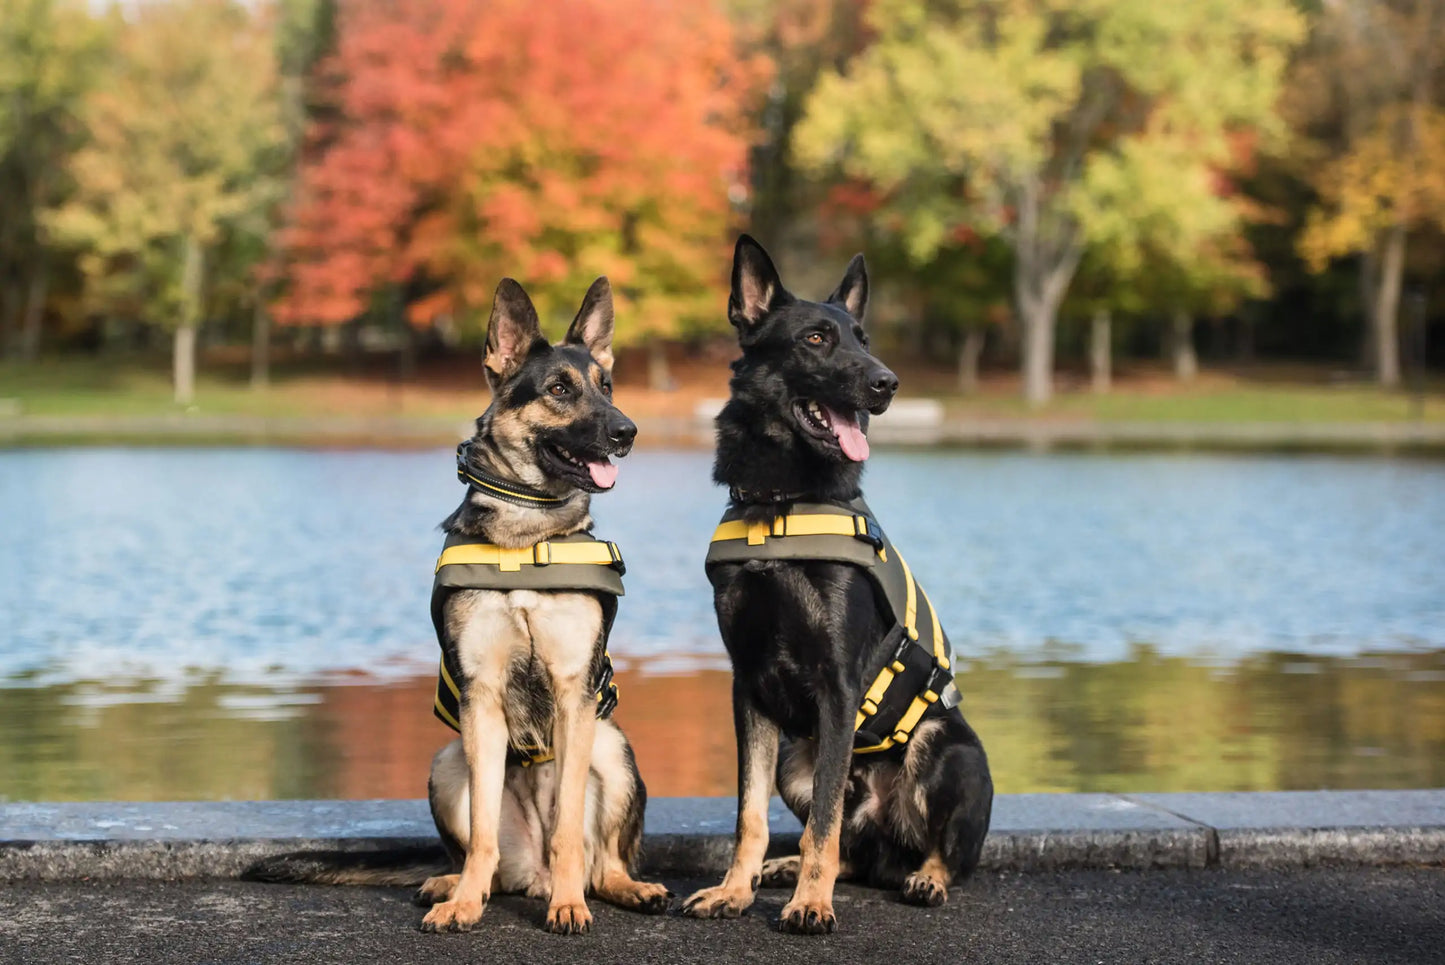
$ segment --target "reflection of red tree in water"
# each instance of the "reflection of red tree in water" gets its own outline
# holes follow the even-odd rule
[[[413,798],[425,796],[431,755],[455,735],[430,713],[436,678],[430,676],[385,684],[357,684],[323,689],[323,701],[316,714],[329,738],[327,746],[336,759],[323,769],[333,774],[329,794],[342,799]],[[648,676],[633,672],[617,673],[622,700],[616,716],[633,744],[650,796],[727,795],[735,791],[735,758],[728,673],[707,671],[687,676]]]

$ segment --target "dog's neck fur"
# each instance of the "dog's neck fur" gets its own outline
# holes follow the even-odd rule
[[[717,418],[717,451],[713,475],[714,481],[729,487],[731,491],[758,495],[758,506],[775,507],[778,501],[772,495],[781,494],[801,501],[844,502],[857,498],[861,493],[862,463],[832,461],[809,447],[792,426],[763,400],[748,398],[735,377],[732,396]]]
[[[446,533],[472,536],[506,548],[521,548],[531,546],[541,541],[590,530],[593,524],[590,514],[590,496],[584,492],[564,486],[553,494],[558,496],[571,495],[563,504],[543,507],[521,506],[470,487],[464,501],[440,526]],[[486,473],[546,491],[558,490],[560,483],[541,477],[540,470],[518,472],[514,467],[515,459],[507,459],[479,419],[478,431],[471,442],[469,461],[473,467]],[[539,486],[539,482],[551,484]]]

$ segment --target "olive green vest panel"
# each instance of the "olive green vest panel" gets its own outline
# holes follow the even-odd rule
[[[824,561],[853,565],[862,569],[873,583],[892,623],[885,636],[885,659],[866,695],[857,717],[855,754],[886,750],[906,742],[919,720],[955,708],[960,698],[951,676],[952,648],[928,596],[879,525],[863,498],[844,504],[792,503],[786,514],[776,514],[768,521],[749,523],[741,510],[730,506],[716,530],[704,564],[709,571],[719,565],[757,560]]]
[[[433,709],[436,717],[454,730],[460,730],[460,669],[454,664],[445,645],[445,602],[457,590],[478,589],[502,591],[527,590],[542,592],[588,591],[602,594],[603,638],[609,638],[619,598],[624,594],[622,579],[625,566],[616,544],[579,533],[542,542],[522,550],[507,550],[461,534],[448,534],[435,570],[431,606],[433,624],[443,651]],[[616,706],[618,696],[610,655],[605,651],[594,684],[598,718],[609,717]],[[534,764],[553,759],[549,747],[508,747],[508,763]]]

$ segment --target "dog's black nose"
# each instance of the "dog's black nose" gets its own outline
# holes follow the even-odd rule
[[[636,437],[637,427],[632,421],[624,416],[620,416],[610,421],[608,427],[608,437],[611,442],[620,446],[630,445]]]
[[[882,397],[891,398],[896,392],[900,384],[898,378],[892,371],[885,368],[880,368],[871,375],[869,383],[870,388],[875,395]]]

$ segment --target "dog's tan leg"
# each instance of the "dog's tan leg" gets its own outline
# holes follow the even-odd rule
[[[951,882],[951,874],[941,855],[935,851],[926,859],[921,867],[906,879],[903,888],[903,899],[909,903],[928,906],[938,906],[946,902],[948,886]]]
[[[854,702],[833,694],[831,698],[820,702],[816,759],[814,763],[812,800],[800,844],[798,882],[792,898],[782,910],[779,924],[782,931],[801,934],[831,933],[837,927],[832,902],[834,886],[840,872],[840,852],[844,794],[852,759]]]
[[[490,894],[499,859],[498,829],[505,770],[505,758],[508,733],[500,693],[474,680],[459,710],[463,747],[469,771],[470,826],[463,869],[447,900],[434,905],[422,921],[423,931],[468,931],[480,919]]]
[[[549,852],[552,890],[546,924],[547,930],[561,934],[582,934],[590,929],[591,915],[586,905],[586,794],[596,722],[592,703],[580,676],[564,680],[553,680],[557,714],[552,740],[559,774],[558,793]]]
[[[782,931],[805,934],[819,934],[833,931],[836,924],[832,903],[833,890],[840,871],[840,835],[842,811],[842,797],[840,793],[829,820],[820,821],[821,814],[816,808],[812,811],[800,841],[800,852],[796,887],[792,898],[782,910],[780,924]]]
[[[764,717],[735,689],[734,710],[739,752],[739,804],[733,861],[721,885],[700,890],[687,899],[683,907],[684,914],[702,918],[736,918],[753,903],[761,878],[761,870],[769,839],[768,807],[775,780],[779,732],[775,724]]]

